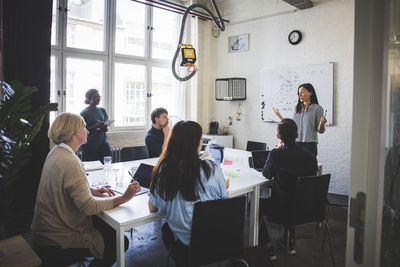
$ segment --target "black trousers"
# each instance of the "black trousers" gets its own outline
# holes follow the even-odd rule
[[[106,139],[104,143],[100,145],[96,144],[86,144],[82,145],[82,160],[85,161],[89,161],[100,160],[103,164],[104,162],[104,157],[107,156],[111,156],[111,148],[109,143],[107,139]]]
[[[36,246],[35,249],[37,253],[42,260],[42,267],[67,266],[84,260],[85,257],[93,257],[90,252],[88,248],[67,248],[63,249],[59,247],[55,246]],[[93,225],[101,234],[103,238],[105,246],[104,247],[103,259],[99,259],[95,258],[89,265],[91,267],[107,267],[112,265],[116,260],[116,235],[115,230],[100,219],[96,216],[93,216]],[[125,236],[125,252],[129,247],[129,241]]]
[[[265,245],[271,242],[270,235],[269,237],[267,226],[263,218],[263,216],[267,217],[268,218],[276,218],[281,216],[282,211],[277,210],[275,206],[273,204],[270,198],[264,199],[266,198],[260,198],[260,206],[259,204],[260,218],[259,237],[258,239],[259,245]],[[289,239],[294,241],[295,237],[295,227],[293,226],[285,226],[285,233],[287,229],[288,231],[289,229]],[[286,238],[286,236],[283,237]]]
[[[316,156],[317,156],[317,151],[318,153],[317,147],[317,143],[315,142],[296,142],[297,145],[304,150],[308,151],[312,153]]]

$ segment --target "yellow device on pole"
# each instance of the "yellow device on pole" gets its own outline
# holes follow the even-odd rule
[[[182,61],[180,65],[183,66],[193,67],[193,72],[197,72],[197,68],[195,64],[194,64],[196,61],[196,54],[195,50],[191,44],[179,44],[180,48],[181,46],[181,51]]]
[[[192,10],[200,8],[204,10],[211,17],[215,24],[221,31],[225,30],[224,22],[222,17],[216,5],[215,0],[211,0],[213,6],[218,16],[217,18],[207,7],[200,4],[193,4],[188,7],[185,12],[182,18],[181,28],[179,36],[178,44],[175,51],[172,62],[172,72],[175,78],[179,81],[187,81],[195,75],[197,68],[195,64],[196,60],[196,54],[195,50],[191,44],[183,44],[183,38],[186,21],[187,16]],[[181,53],[180,59],[178,60],[179,53]]]
[[[191,44],[181,44],[179,45],[181,48],[182,60],[181,64],[182,66],[188,63],[194,64],[196,61],[196,55],[195,50]]]

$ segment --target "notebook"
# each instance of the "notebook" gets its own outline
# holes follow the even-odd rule
[[[131,182],[136,181],[134,180],[138,181],[142,188],[147,188],[147,190],[150,186],[153,168],[154,166],[143,163],[141,163],[133,177]]]
[[[86,171],[100,170],[103,169],[103,164],[98,160],[96,161],[83,161],[85,172]]]
[[[268,157],[269,151],[263,150],[259,150],[255,151],[250,152],[252,153],[253,167],[258,171],[262,171],[266,163],[266,161]]]

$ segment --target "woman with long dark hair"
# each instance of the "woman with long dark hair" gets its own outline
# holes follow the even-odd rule
[[[208,160],[200,160],[199,155],[202,143],[201,141],[202,129],[200,125],[193,121],[181,121],[175,124],[167,140],[167,143],[153,172],[152,182],[150,187],[149,200],[149,207],[150,211],[157,211],[165,216],[167,221],[168,225],[163,226],[163,237],[168,235],[166,232],[172,232],[176,239],[172,238],[167,242],[163,238],[168,248],[172,245],[172,255],[178,266],[184,266],[185,264],[179,260],[180,256],[185,255],[185,251],[190,243],[191,229],[194,204],[199,201],[204,201],[227,198],[228,196],[226,183],[221,169],[215,162]]]
[[[318,138],[317,133],[321,134],[325,132],[325,124],[327,121],[324,115],[323,108],[319,105],[316,93],[313,85],[309,83],[304,83],[306,84],[301,84],[298,88],[298,102],[295,108],[295,112],[292,119],[296,122],[298,129],[298,137],[296,141],[299,146],[305,150],[309,151],[315,155],[317,155],[317,148]],[[282,120],[284,119],[281,115],[277,109],[273,108],[276,115]]]

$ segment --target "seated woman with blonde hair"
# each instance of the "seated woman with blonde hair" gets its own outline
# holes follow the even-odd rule
[[[82,144],[86,143],[87,133],[85,122],[81,116],[70,113],[63,113],[56,118],[47,135],[56,145],[49,153],[44,164],[36,200],[34,215],[32,226],[33,240],[36,249],[43,262],[43,266],[68,266],[69,261],[87,256],[96,257],[89,266],[110,266],[115,262],[116,256],[115,239],[115,230],[99,219],[95,215],[118,206],[130,200],[140,189],[140,185],[136,182],[129,185],[123,195],[112,198],[105,198],[116,194],[111,190],[104,188],[90,188],[86,176],[82,163],[75,153]],[[92,196],[104,197],[104,199],[96,199]],[[125,237],[126,249],[129,243]]]

